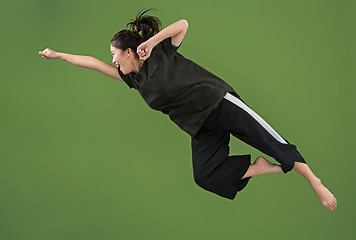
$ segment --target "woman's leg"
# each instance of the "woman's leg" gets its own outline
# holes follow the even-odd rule
[[[323,206],[327,207],[331,212],[335,209],[337,205],[337,201],[334,195],[322,184],[320,179],[314,175],[314,174],[306,163],[299,162],[295,162],[293,169],[294,170],[307,179],[317,195]],[[251,164],[242,179],[244,178],[263,174],[279,172],[283,172],[283,171],[280,165],[274,164],[268,161],[264,158],[259,156],[252,165]]]
[[[268,173],[279,172],[282,168],[282,172],[286,173],[291,170],[294,170],[306,178],[310,183],[323,205],[331,211],[335,209],[337,203],[333,194],[325,187],[321,184],[321,180],[315,176],[306,163],[304,159],[298,151],[295,145],[292,144],[282,137],[264,120],[244,103],[239,96],[232,96],[231,94],[227,94],[222,106],[222,110],[225,114],[219,121],[222,128],[230,130],[231,134],[248,144],[254,147],[264,153],[272,157],[282,165],[275,165],[262,158],[257,158],[254,164],[251,164],[243,177],[247,177],[257,175]]]
[[[228,199],[234,199],[237,193],[246,187],[251,177],[249,177],[242,179],[242,177],[250,166],[251,164],[251,155],[229,155],[229,150],[230,132],[219,128],[215,128],[214,123],[211,119],[212,116],[208,117],[207,121],[191,140],[193,169],[194,179],[197,185],[206,190]]]
[[[320,178],[316,177],[307,164],[298,162],[295,162],[293,169],[294,170],[307,179],[317,195],[323,206],[327,207],[330,211],[332,211],[336,208],[337,204],[337,201],[334,195],[322,184]]]

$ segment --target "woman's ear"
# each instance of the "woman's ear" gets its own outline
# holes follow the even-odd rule
[[[133,54],[133,52],[131,48],[127,48],[125,51],[125,55],[129,55],[128,56]]]

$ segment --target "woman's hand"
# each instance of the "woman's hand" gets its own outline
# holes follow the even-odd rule
[[[48,48],[44,49],[46,50],[40,51],[39,50],[39,54],[42,55],[43,58],[46,59],[55,59],[59,58],[59,56],[58,52],[52,50]]]
[[[153,47],[152,46],[151,44],[148,40],[140,44],[137,48],[137,54],[139,55],[139,59],[141,59],[146,60],[150,55]]]

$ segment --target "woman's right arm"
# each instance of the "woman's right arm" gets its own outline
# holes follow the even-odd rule
[[[78,66],[83,67],[90,69],[96,70],[106,75],[115,79],[123,81],[121,77],[118,72],[118,68],[114,66],[99,60],[95,58],[90,56],[76,55],[54,51],[48,48],[47,47],[44,51],[40,51],[39,53],[43,58],[48,59],[61,59]]]

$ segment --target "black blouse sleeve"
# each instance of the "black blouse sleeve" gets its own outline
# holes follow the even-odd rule
[[[167,37],[169,38],[164,39],[161,43],[168,47],[173,49],[173,50],[177,51],[181,45],[181,44],[178,46],[173,45],[172,42],[172,37]]]
[[[127,75],[123,74],[123,73],[118,66],[118,72],[121,77],[128,86],[130,88],[134,88],[136,89],[135,85],[133,84],[131,78]]]

